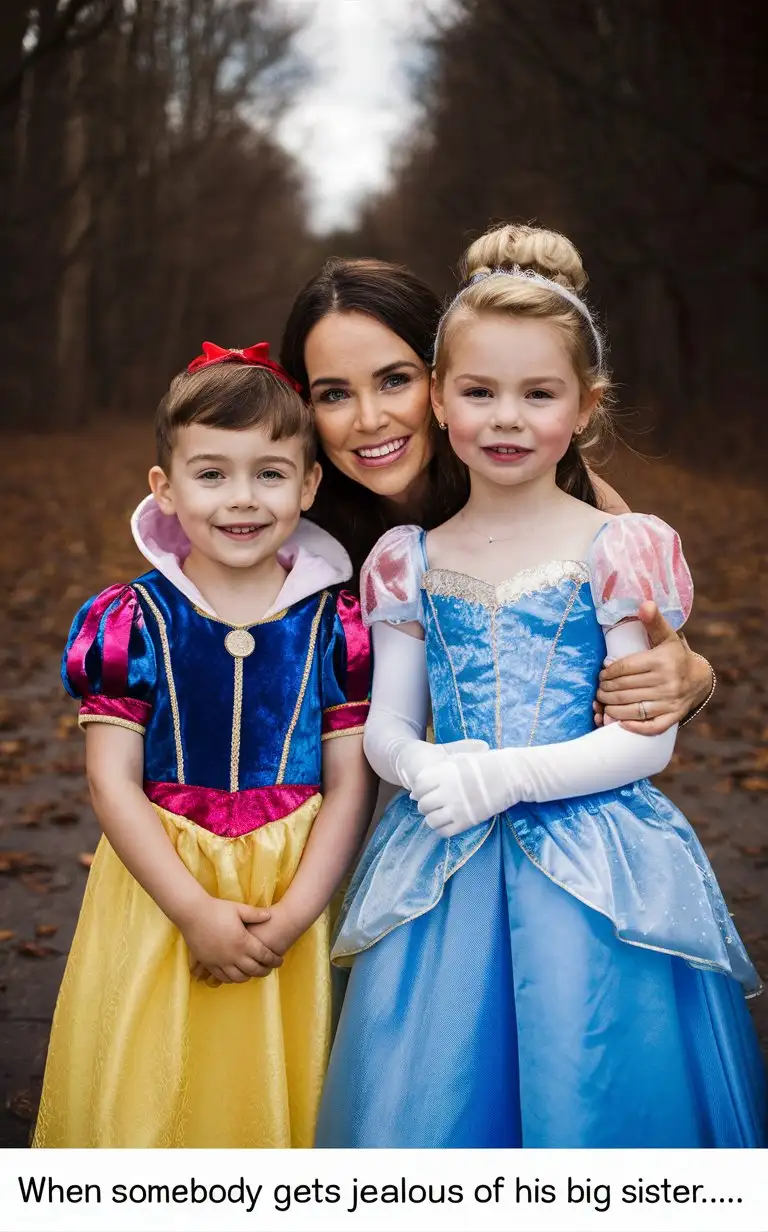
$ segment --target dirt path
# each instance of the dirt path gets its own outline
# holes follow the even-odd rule
[[[105,585],[134,576],[142,566],[129,538],[128,516],[145,489],[143,477],[152,460],[150,434],[143,428],[125,425],[88,436],[11,441],[0,462],[9,513],[0,558],[3,587],[10,600],[1,622],[3,695],[0,701],[0,781],[4,789],[0,837],[0,1146],[25,1146],[35,1111],[52,1012],[98,832],[88,803],[75,706],[61,688],[57,666],[69,623],[81,601]],[[712,705],[680,737],[674,763],[660,782],[693,822],[711,858],[738,927],[764,978],[768,981],[768,659],[765,627],[768,609],[765,499],[757,492],[700,481],[672,466],[624,457],[611,468],[611,479],[635,509],[656,513],[679,528],[697,585],[696,608],[688,632],[692,644],[714,661],[721,683]],[[768,997],[751,1002],[768,1056]]]

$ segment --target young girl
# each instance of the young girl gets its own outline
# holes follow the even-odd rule
[[[340,586],[352,573],[348,556],[329,535],[299,520],[319,485],[311,413],[264,345],[231,352],[205,343],[205,353],[174,381],[158,409],[158,464],[149,472],[153,495],[134,514],[134,536],[153,568],[128,586],[112,586],[83,606],[72,627],[63,662],[64,684],[79,699],[93,807],[104,831],[95,857],[56,1010],[34,1145],[42,1147],[297,1147],[311,1145],[331,1026],[327,905],[359,846],[371,808],[371,780],[361,746],[369,689],[369,648],[357,601]]]
[[[442,319],[436,345],[433,397],[436,414],[472,478],[465,509],[427,535],[415,526],[388,531],[370,555],[361,578],[364,619],[374,627],[375,679],[364,747],[377,773],[404,788],[386,812],[351,882],[333,952],[338,963],[354,960],[324,1092],[316,1142],[323,1147],[751,1147],[765,1144],[765,1077],[744,995],[759,991],[759,979],[737,934],[705,855],[686,819],[647,780],[671,758],[676,730],[656,736],[636,734],[615,723],[592,731],[591,698],[602,661],[644,648],[638,605],[652,599],[676,628],[692,608],[692,584],[676,533],[657,518],[631,513],[612,518],[556,488],[559,458],[599,416],[608,385],[602,339],[579,292],[586,281],[577,252],[564,237],[534,229],[504,227],[481,238],[467,252],[465,284]],[[424,742],[424,723],[431,694],[437,746]]]

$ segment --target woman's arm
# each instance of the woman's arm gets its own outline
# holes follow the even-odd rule
[[[372,815],[378,783],[364,756],[362,735],[351,735],[325,741],[323,747],[323,801],[314,823],[294,878],[282,898],[273,905],[270,921],[250,928],[250,932],[272,950],[282,955],[313,924],[330,902],[357,854]]]
[[[638,613],[644,625],[652,648],[618,658],[602,670],[597,698],[609,719],[621,721],[626,730],[643,735],[657,735],[694,717],[713,695],[716,682],[715,673],[706,659],[691,650],[684,638],[676,633],[661,614],[655,603],[645,602]],[[599,725],[604,719],[599,713],[595,718]]]
[[[217,899],[209,895],[186,868],[142,789],[144,762],[143,737],[137,732],[112,724],[90,723],[86,733],[86,768],[94,811],[108,841],[130,873],[181,932],[194,958],[222,982],[240,982],[278,966],[282,960],[248,932],[246,924],[268,920],[269,912],[251,906]]]

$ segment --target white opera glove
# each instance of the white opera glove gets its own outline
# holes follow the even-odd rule
[[[364,730],[364,749],[367,759],[378,776],[385,781],[411,790],[414,780],[422,769],[443,762],[454,752],[482,751],[489,749],[485,741],[460,741],[438,746],[424,739],[429,711],[429,692],[424,641],[384,622],[375,622],[372,627],[374,666],[371,704]]]
[[[458,756],[441,765],[425,766],[417,775],[412,788],[412,794],[428,825],[445,837],[450,837],[483,822],[521,802],[546,802],[612,790],[660,772],[669,764],[674,748],[677,726],[659,735],[646,736],[628,732],[617,722],[570,741],[533,747],[504,749]]]
[[[441,744],[418,740],[411,740],[403,743],[396,756],[396,771],[399,783],[411,792],[416,779],[423,769],[443,763],[446,759],[468,753],[486,752],[490,749],[486,741],[472,739],[463,739],[458,741]]]

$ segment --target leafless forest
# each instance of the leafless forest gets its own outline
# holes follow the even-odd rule
[[[196,354],[204,337],[235,346],[278,336],[293,294],[328,254],[372,255],[404,262],[447,294],[459,252],[492,220],[535,220],[573,235],[590,274],[589,296],[606,321],[618,394],[619,425],[635,452],[617,446],[605,472],[634,508],[657,513],[679,527],[698,588],[689,640],[716,665],[721,684],[710,708],[683,733],[664,785],[696,824],[754,960],[768,980],[768,834],[768,695],[765,480],[768,446],[765,334],[768,323],[768,115],[764,4],[753,0],[456,0],[451,20],[434,18],[416,80],[419,118],[395,151],[390,187],[363,205],[357,229],[319,237],[310,230],[302,170],[277,140],[276,124],[314,67],[296,52],[297,6],[263,0],[3,0],[0,9],[0,466],[4,518],[0,578],[7,601],[0,619],[0,1083],[0,1145],[25,1145],[35,1111],[50,1018],[98,829],[88,804],[75,713],[58,680],[58,661],[72,614],[86,596],[139,570],[126,524],[151,462],[151,415],[171,375]],[[763,1040],[768,1045],[766,997],[754,1005]]]

